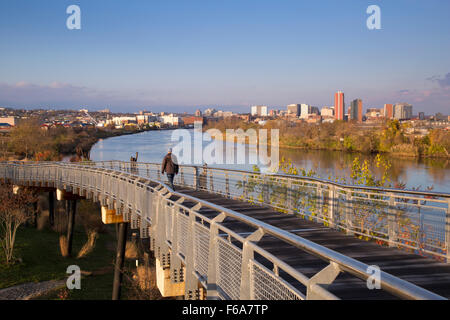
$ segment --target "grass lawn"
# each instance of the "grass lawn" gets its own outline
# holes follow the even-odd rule
[[[4,288],[28,282],[36,282],[59,279],[63,279],[69,275],[66,272],[68,266],[73,265],[78,265],[82,271],[94,271],[104,269],[100,274],[83,277],[81,281],[81,290],[71,290],[68,299],[111,299],[113,275],[113,264],[115,253],[111,248],[115,246],[115,239],[114,232],[100,234],[97,240],[94,250],[89,254],[83,258],[79,259],[75,258],[62,258],[59,247],[59,234],[53,231],[46,229],[39,231],[32,227],[21,227],[18,231],[16,242],[15,255],[21,258],[23,262],[10,266],[6,266],[4,262],[4,254],[0,252],[0,288]],[[77,228],[74,233],[72,253],[75,257],[87,239],[85,232],[81,228]]]

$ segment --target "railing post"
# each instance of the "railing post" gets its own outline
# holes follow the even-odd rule
[[[185,185],[185,181],[184,176],[183,168],[180,168],[180,175],[181,185],[183,186]]]
[[[388,229],[389,247],[396,247],[396,242],[398,241],[397,226],[395,204],[395,197],[393,193],[389,193],[389,199],[388,220]]]
[[[447,206],[446,217],[445,222],[446,222],[445,226],[446,236],[445,236],[447,252],[447,263],[450,263],[450,199],[447,199]]]
[[[292,181],[289,177],[287,180],[287,191],[286,195],[287,199],[286,198],[287,208],[287,212],[290,214],[294,214],[294,194],[292,188]]]
[[[323,191],[320,184],[318,184],[317,187],[317,201],[318,213],[320,214],[320,218],[322,219],[323,222],[324,216],[324,210]]]
[[[346,197],[345,216],[345,223],[346,231],[347,235],[354,235],[354,232],[352,231],[353,223],[352,224],[353,218],[353,203],[352,205],[353,198],[350,190],[346,190]]]
[[[247,188],[248,182],[248,175],[245,175],[245,177],[242,181],[243,189],[243,194],[244,200],[247,200],[248,198],[248,192]]]
[[[230,198],[229,180],[229,176],[228,172],[226,172],[225,177],[225,187],[226,197],[229,198]]]
[[[250,261],[254,259],[254,251],[249,242],[259,242],[264,235],[263,229],[259,229],[246,238],[243,244],[242,256],[241,273],[240,296],[240,300],[252,300],[252,292],[251,275],[252,273]]]
[[[213,170],[209,170],[210,182],[210,188],[209,188],[211,192],[214,192],[214,188],[213,175]]]
[[[328,205],[328,213],[329,225],[331,228],[335,228],[335,223],[334,219],[335,211],[335,206],[336,198],[335,200],[336,194],[336,188],[333,184],[332,186],[331,184],[329,192]]]
[[[198,190],[199,184],[199,172],[198,167],[194,167],[194,189],[197,190]]]
[[[263,200],[265,204],[270,204],[270,190],[267,177],[264,174],[263,181]]]
[[[217,250],[218,248],[217,243],[217,239],[219,235],[219,228],[218,223],[223,222],[226,217],[226,213],[221,213],[212,220],[210,226],[210,232],[209,249],[208,260],[207,283],[207,300],[215,300],[219,299],[219,296],[217,288],[217,272],[218,254]]]

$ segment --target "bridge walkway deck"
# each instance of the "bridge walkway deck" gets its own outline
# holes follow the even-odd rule
[[[271,208],[224,197],[217,194],[192,189],[181,186],[175,189],[181,193],[205,200],[246,215],[295,234],[313,242],[370,265],[376,265],[386,272],[450,299],[450,264],[443,263],[438,261],[399,249],[380,246],[375,243],[362,240],[300,217],[278,212]],[[288,244],[270,236],[264,236],[258,244],[260,246],[275,256],[283,260],[308,277],[312,276],[328,265],[327,263]],[[326,288],[342,299],[398,299],[383,290],[369,290],[365,281],[341,273],[331,286]],[[237,221],[226,219],[223,225],[236,232],[245,235],[254,231],[249,226]],[[200,209],[202,214],[213,218],[218,213],[206,209]],[[271,269],[271,262],[261,260],[257,258],[258,262]],[[185,205],[194,205],[185,201]],[[297,288],[304,292],[304,288]]]

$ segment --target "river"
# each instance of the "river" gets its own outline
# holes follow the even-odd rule
[[[131,156],[134,156],[135,152],[139,152],[138,162],[161,162],[169,147],[175,147],[179,142],[172,142],[172,135],[174,131],[168,130],[161,131],[150,131],[132,135],[127,135],[105,139],[100,141],[94,145],[91,151],[91,160],[95,161],[118,160],[129,161]],[[427,187],[433,187],[433,191],[450,193],[450,161],[446,159],[425,159],[397,158],[385,156],[390,163],[389,176],[392,183],[399,182],[405,183],[407,189],[418,188],[425,191]],[[353,158],[358,157],[362,160],[368,160],[374,163],[374,156],[343,152],[329,151],[311,151],[287,149],[280,149],[280,158],[290,159],[295,166],[309,170],[314,170],[321,178],[336,177],[349,179]],[[252,170],[253,165],[227,165],[215,165],[216,167],[231,168],[243,170]],[[245,146],[246,154],[256,154],[256,148]],[[188,142],[193,148],[195,138]],[[202,142],[204,148],[212,142]],[[224,145],[224,154],[228,151]],[[187,131],[193,134],[193,129]],[[236,154],[237,146],[234,147]],[[381,174],[375,171],[378,176]],[[215,141],[214,143],[222,143]]]

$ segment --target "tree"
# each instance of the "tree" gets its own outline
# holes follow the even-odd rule
[[[17,154],[25,155],[25,158],[29,158],[33,156],[36,152],[42,151],[41,148],[42,145],[45,140],[44,135],[41,129],[37,120],[30,119],[22,122],[16,127],[11,131],[10,138],[9,146],[11,150]]]
[[[13,185],[9,184],[2,184],[0,186],[0,242],[5,254],[6,262],[8,265],[14,262],[14,247],[18,228],[32,217],[28,209],[29,204],[37,201],[37,197],[28,189],[21,188],[15,193],[13,190]]]

